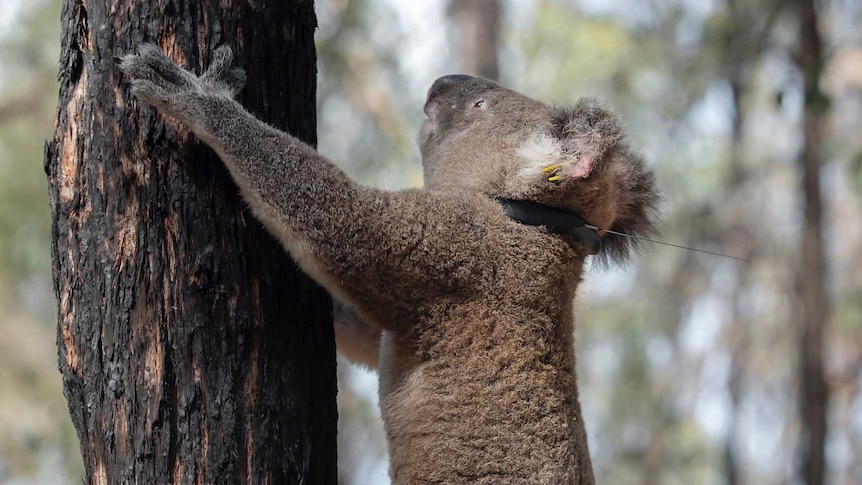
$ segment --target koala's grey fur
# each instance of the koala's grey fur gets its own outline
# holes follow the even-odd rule
[[[575,243],[542,227],[522,225],[507,218],[493,197],[528,200],[577,212],[597,227],[636,234],[650,231],[657,197],[651,173],[623,142],[617,119],[592,101],[581,101],[571,108],[554,108],[480,78],[446,77],[434,83],[425,107],[428,115],[420,134],[426,189],[391,192],[360,186],[304,143],[257,120],[232,99],[244,82],[242,71],[232,68],[229,48],[216,49],[211,67],[200,77],[179,68],[155,46],[141,46],[139,54],[125,57],[120,64],[137,96],[185,124],[220,155],[253,210],[304,270],[344,303],[335,309],[342,324],[338,346],[380,371],[380,406],[390,445],[392,483],[582,484],[594,482],[576,386],[572,305],[587,253]],[[627,239],[605,234],[601,258],[623,259],[630,250]],[[556,164],[554,183],[542,168]]]

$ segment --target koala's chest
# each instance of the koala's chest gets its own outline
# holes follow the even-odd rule
[[[535,349],[517,351],[512,347],[500,352],[490,351],[472,356],[459,355],[450,359],[441,358],[423,363],[407,371],[399,382],[388,388],[381,388],[381,409],[390,447],[393,478],[397,484],[408,476],[422,477],[437,476],[445,483],[460,483],[456,477],[472,476],[480,468],[493,476],[506,477],[517,483],[527,483],[555,467],[566,468],[571,443],[580,424],[575,401],[574,375],[564,367],[545,363]]]
[[[565,466],[571,441],[578,425],[572,341],[571,296],[563,286],[555,287],[537,280],[535,292],[493,294],[467,301],[440,301],[423,311],[424,319],[410,335],[385,337],[381,363],[380,405],[391,451],[393,480],[400,482],[406,473],[425,478],[437,473],[443,483],[460,483],[455,478],[474,475],[478,463],[491,467],[486,472],[495,477],[498,473],[511,474],[512,483],[530,483],[535,476],[557,472],[546,467]],[[462,470],[459,464],[470,464]]]
[[[571,309],[571,298],[565,295],[550,295],[539,291],[535,299],[526,303],[513,301],[508,297],[502,299],[486,298],[467,302],[443,303],[430,308],[423,314],[425,319],[407,335],[384,338],[381,380],[389,390],[408,386],[409,382],[437,380],[432,387],[459,380],[493,386],[497,383],[529,376],[527,382],[535,382],[535,374],[543,372],[573,374],[573,319]],[[553,385],[568,385],[560,380]]]
[[[539,354],[548,354],[560,351],[557,341],[573,328],[571,310],[574,294],[574,284],[555,268],[537,264],[528,268],[510,267],[499,271],[493,283],[476,297],[465,300],[458,297],[433,301],[422,311],[421,319],[406,339],[422,361],[460,357],[466,358],[478,355],[495,356],[519,350]]]

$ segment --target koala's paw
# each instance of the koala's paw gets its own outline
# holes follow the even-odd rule
[[[232,67],[233,55],[229,47],[223,46],[214,51],[211,65],[204,74],[199,77],[177,65],[162,52],[160,48],[152,44],[145,44],[139,47],[138,54],[124,56],[120,61],[120,68],[128,78],[133,94],[167,114],[181,118],[194,116],[193,109],[195,95],[204,96],[211,95],[232,98],[241,90],[245,82],[245,73],[240,69]]]
[[[121,60],[119,67],[127,77],[133,94],[137,97],[158,108],[171,114],[177,114],[176,109],[181,102],[184,95],[200,91],[200,82],[195,75],[179,67],[156,46],[151,44],[145,44],[139,47],[138,54],[124,56]]]

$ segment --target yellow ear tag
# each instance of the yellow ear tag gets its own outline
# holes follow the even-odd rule
[[[556,182],[561,180],[563,178],[559,175],[553,175],[562,167],[562,163],[547,166],[542,169],[543,172],[549,174],[548,181],[551,182]]]

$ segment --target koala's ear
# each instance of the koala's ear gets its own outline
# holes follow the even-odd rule
[[[631,153],[624,145],[618,149],[614,155],[614,169],[618,174],[616,181],[619,195],[616,218],[608,229],[617,232],[639,237],[650,237],[656,233],[655,226],[658,217],[660,198],[652,171],[647,169],[645,162],[641,157]],[[602,247],[596,258],[600,265],[606,266],[610,263],[622,264],[642,245],[642,241],[634,238],[608,233],[602,239]]]
[[[621,139],[621,129],[616,115],[604,107],[594,99],[582,98],[573,106],[553,109],[551,123],[552,134],[560,140],[563,150],[574,163],[569,163],[567,169],[562,170],[562,175],[574,178],[585,178],[599,168],[608,154],[618,145]]]

